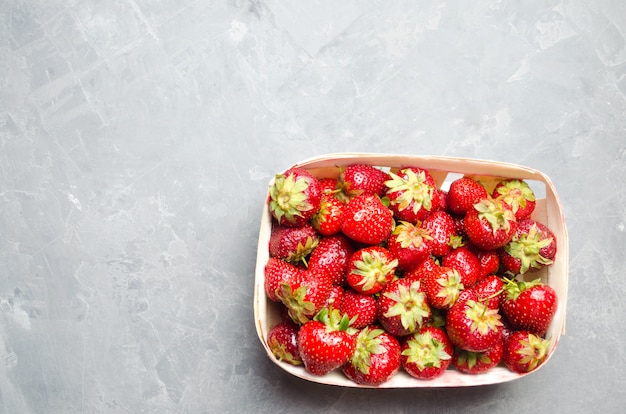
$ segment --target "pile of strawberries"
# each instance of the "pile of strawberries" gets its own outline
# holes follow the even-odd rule
[[[490,192],[481,182],[466,176],[452,181],[447,191],[438,188],[430,172],[417,166],[408,166],[388,171],[362,163],[340,168],[338,178],[317,178],[304,169],[292,168],[277,176],[270,188],[268,200],[272,221],[268,260],[264,269],[264,290],[269,299],[280,304],[282,320],[267,333],[267,343],[277,359],[304,367],[311,375],[321,376],[338,369],[358,385],[377,386],[387,381],[402,369],[415,379],[426,380],[436,378],[452,367],[466,374],[479,374],[501,364],[518,373],[531,372],[546,360],[550,341],[544,337],[558,306],[555,290],[537,278],[530,282],[521,281],[520,275],[536,271],[551,264],[557,251],[557,239],[548,226],[531,219],[536,204],[533,191],[523,179],[500,179]]]

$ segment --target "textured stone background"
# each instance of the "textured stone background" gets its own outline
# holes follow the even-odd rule
[[[1,0],[0,5],[0,413],[322,412],[489,412],[620,412],[626,401],[624,303],[626,197],[626,3],[616,0],[472,1],[358,1]],[[552,178],[563,203],[570,237],[570,289],[566,331],[552,360],[536,374],[506,384],[469,389],[368,391],[327,387],[294,379],[269,361],[255,334],[252,304],[255,254],[261,209],[269,177],[303,158],[335,151],[385,152],[476,157],[524,164],[542,171]]]

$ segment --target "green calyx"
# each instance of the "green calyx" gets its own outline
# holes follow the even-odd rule
[[[492,360],[484,353],[480,352],[475,352],[464,350],[460,350],[457,358],[460,365],[467,363],[468,368],[471,369],[479,363],[487,364],[491,364]]]
[[[357,260],[354,264],[356,268],[351,272],[362,277],[358,284],[365,291],[372,289],[376,283],[383,283],[391,272],[394,272],[399,260],[395,259],[389,262],[376,251],[370,252],[365,251],[362,254],[361,260]]]
[[[439,277],[435,281],[440,287],[438,291],[436,296],[443,299],[443,305],[448,306],[456,302],[461,291],[464,287],[461,281],[461,277],[458,271],[453,269],[446,272],[446,276]]]
[[[296,323],[301,325],[306,323],[310,320],[309,318],[315,314],[315,305],[311,302],[305,300],[308,287],[303,284],[294,290],[290,284],[286,283],[282,283],[277,289],[276,294],[283,304],[287,307],[290,318]]]
[[[511,206],[511,207],[515,213],[520,208],[525,208],[527,203],[528,202],[535,201],[535,196],[533,191],[525,181],[514,179],[506,181],[502,186],[497,188],[497,197],[502,199],[506,203]]]
[[[504,250],[510,255],[520,260],[521,264],[519,273],[523,274],[531,269],[538,269],[542,267],[554,263],[551,259],[545,257],[540,254],[540,250],[550,245],[553,241],[552,237],[541,239],[541,233],[534,223],[527,234],[516,235],[511,242],[504,246]]]
[[[432,336],[431,332],[427,331],[421,334],[414,334],[411,338],[407,340],[408,348],[402,351],[402,355],[407,356],[407,362],[416,364],[420,370],[432,367],[438,368],[441,367],[441,361],[449,360],[452,356],[446,352],[444,344]]]
[[[515,215],[511,210],[504,208],[501,201],[490,198],[486,198],[472,206],[479,212],[478,217],[481,219],[485,219],[490,225],[494,235],[498,230],[502,229],[507,232],[512,228],[510,223],[515,221]]]
[[[431,310],[426,301],[426,296],[424,292],[420,290],[420,282],[415,280],[408,288],[402,284],[398,285],[398,292],[386,291],[383,295],[395,302],[383,315],[389,318],[399,316],[403,328],[410,332],[414,332],[422,326],[425,320],[429,318],[431,314]]]
[[[550,343],[550,339],[544,339],[530,332],[525,339],[520,339],[519,343],[520,347],[516,352],[522,357],[519,361],[519,363],[527,366],[527,371],[529,372],[535,369],[546,359]]]
[[[322,323],[326,326],[326,332],[342,331],[351,334],[356,333],[356,329],[351,327],[353,320],[350,319],[347,314],[343,314],[337,309],[330,306],[321,309],[313,318],[313,319]]]
[[[507,300],[515,301],[519,296],[522,292],[534,286],[542,285],[542,283],[540,278],[528,282],[511,279],[504,277],[502,279],[504,283],[503,289],[506,293]]]
[[[282,343],[275,337],[270,340],[268,344],[271,350],[273,355],[280,361],[288,362],[293,365],[301,365],[302,361],[298,359],[288,350],[286,345]]]
[[[281,222],[283,218],[289,222],[293,223],[296,221],[295,217],[303,215],[301,214],[314,208],[308,201],[308,198],[305,192],[309,184],[305,178],[300,178],[296,179],[294,173],[287,176],[277,173],[274,184],[270,188],[270,201],[269,206],[278,221]]]
[[[465,316],[471,321],[470,328],[472,332],[477,332],[481,335],[485,335],[492,331],[497,331],[500,326],[503,326],[498,310],[489,308],[486,304],[469,299],[466,303]]]
[[[367,327],[360,331],[357,337],[355,351],[350,361],[353,366],[364,374],[369,374],[371,363],[371,355],[376,354],[380,354],[385,352],[385,347],[382,346],[382,342],[379,336],[384,333],[384,330]]]
[[[306,259],[306,258],[313,250],[319,243],[319,238],[308,237],[304,243],[299,242],[295,250],[288,255],[285,260],[289,262],[294,263],[302,262],[306,266],[308,265]]]
[[[393,204],[398,206],[398,210],[402,211],[409,207],[413,202],[413,212],[416,213],[422,208],[428,211],[432,210],[433,187],[426,183],[426,176],[423,171],[417,174],[411,169],[406,169],[401,171],[406,175],[406,179],[392,172],[388,172],[392,180],[386,180],[385,185],[389,188],[391,192],[401,192],[398,197],[391,201]]]
[[[427,241],[433,240],[433,237],[430,236],[430,232],[426,229],[409,222],[403,221],[399,221],[392,233],[397,236],[397,240],[400,244],[402,248],[408,248],[412,246],[419,247]]]

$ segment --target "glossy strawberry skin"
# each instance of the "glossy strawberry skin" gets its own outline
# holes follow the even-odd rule
[[[379,292],[394,278],[397,265],[397,261],[388,249],[378,246],[370,246],[359,249],[355,252],[350,259],[346,277],[348,285],[358,292],[365,294],[375,294]]]
[[[454,350],[453,346],[446,333],[443,329],[431,326],[425,326],[416,333],[405,338],[401,345],[401,365],[408,374],[415,378],[422,380],[431,380],[442,375],[450,364]]]
[[[337,198],[332,194],[326,193],[321,196],[320,206],[311,219],[312,227],[321,235],[327,236],[339,233],[341,230],[341,224],[343,217],[345,205]]]
[[[460,349],[461,348],[455,348],[451,364],[459,371],[466,374],[472,374],[474,375],[486,372],[498,365],[501,361],[503,356],[503,341],[501,340],[496,342],[494,346],[483,352],[472,352]]]
[[[502,360],[507,368],[514,372],[522,374],[533,371],[543,364],[547,360],[548,354],[549,341],[525,330],[518,330],[511,333],[504,341]]]
[[[345,375],[357,384],[369,386],[378,386],[386,382],[394,376],[400,369],[400,355],[401,349],[400,344],[397,338],[387,332],[381,330],[375,331],[375,338],[361,339],[365,336],[372,336],[367,333],[377,329],[374,327],[365,327],[357,336],[357,344],[355,352],[351,361],[344,365],[342,369]],[[376,352],[369,352],[368,349],[374,349]],[[373,347],[372,341],[376,341]],[[367,363],[361,362],[367,359]],[[367,353],[368,355],[360,355]]]
[[[428,214],[439,209],[439,197],[437,188],[434,179],[427,170],[417,167],[406,167],[399,170],[397,174],[390,173],[390,180],[386,181],[387,190],[385,194],[390,201],[390,206],[396,219],[416,223],[424,219]]]
[[[276,225],[272,227],[269,243],[269,253],[271,257],[277,257],[293,263],[301,262],[308,256],[315,247],[320,239],[320,234],[310,224],[306,223],[301,226],[286,226]]]
[[[429,242],[431,238],[427,230],[419,226],[406,222],[399,222],[396,226],[391,235],[387,241],[387,247],[398,261],[398,270],[408,270],[419,265],[430,256],[431,250],[431,246]]]
[[[377,196],[369,194],[363,194],[350,200],[344,210],[343,219],[341,225],[341,232],[356,242],[372,245],[376,245],[381,243],[386,240],[391,233],[393,225],[393,214],[381,201]]]
[[[508,205],[510,206],[517,220],[521,220],[530,218],[536,207],[536,202],[534,194],[532,190],[524,180],[512,179],[506,179],[497,183],[491,195],[494,198],[500,199]]]
[[[521,286],[521,292],[516,295],[506,291],[502,293],[501,304],[501,311],[511,326],[515,330],[525,330],[543,337],[546,332],[556,312],[558,305],[558,298],[554,289],[548,285],[537,280],[530,283],[530,288],[526,282],[515,282]],[[505,281],[505,289],[507,289],[507,284]]]
[[[447,203],[448,211],[457,216],[463,216],[472,208],[474,204],[487,197],[488,194],[486,188],[478,182],[468,177],[463,177],[451,182],[447,197]]]
[[[277,174],[274,183],[270,188],[269,207],[270,212],[279,224],[289,226],[300,226],[308,222],[319,207],[321,199],[321,188],[318,179],[306,170],[299,168],[290,168],[282,174]],[[295,187],[288,184],[292,182],[303,184]]]
[[[290,321],[284,321],[279,323],[269,330],[267,337],[267,343],[272,353],[276,359],[295,365],[302,365],[302,359],[300,356],[297,344],[297,338],[299,327],[294,323]]]
[[[274,302],[279,302],[280,300],[276,294],[276,292],[282,283],[299,283],[304,277],[304,269],[293,264],[287,262],[278,258],[274,258],[270,257],[264,267],[264,287],[267,297]]]
[[[347,314],[351,321],[351,327],[357,329],[361,329],[367,326],[375,323],[378,315],[378,303],[375,296],[356,292],[351,289],[347,289],[344,293],[339,309],[342,314]]]
[[[301,325],[309,322],[326,304],[331,292],[332,286],[332,282],[330,278],[326,273],[308,269],[302,273],[303,277],[299,280],[294,281],[290,283],[282,283],[277,292],[276,295],[288,309],[288,313],[291,319],[296,323]]]
[[[316,320],[312,320],[301,327],[298,333],[298,349],[307,371],[313,375],[319,376],[323,376],[347,363],[351,357],[356,347],[356,338],[344,331],[327,331],[325,324]]]
[[[548,227],[541,223],[531,219],[525,219],[518,222],[517,229],[510,242],[499,250],[499,258],[504,269],[509,271],[514,274],[523,274],[529,271],[535,271],[551,264],[556,255],[557,249],[557,243],[556,236]]]
[[[485,218],[481,217],[481,213],[476,206],[468,211],[464,218],[464,228],[467,235],[472,244],[481,249],[486,250],[494,250],[504,246],[511,240],[517,228],[517,221],[514,216],[510,207],[499,200],[483,200],[488,205],[495,210],[501,218],[502,223],[495,227]]]
[[[474,254],[469,248],[462,246],[451,251],[442,258],[442,265],[448,267],[452,268],[457,270],[461,276],[461,281],[464,287],[468,288],[475,284],[480,277],[481,273],[481,264],[476,254]]]
[[[350,259],[355,251],[352,241],[342,234],[338,234],[330,236],[321,237],[316,247],[311,253],[308,262],[308,268],[326,272],[331,278],[334,285],[345,285],[346,281],[346,274]]]
[[[453,219],[448,213],[441,211],[436,211],[427,216],[422,223],[422,227],[426,229],[432,238],[430,242],[431,246],[431,251],[434,256],[440,257],[444,256],[453,250],[454,238],[457,236],[456,231],[456,227]]]
[[[451,308],[458,298],[459,294],[463,290],[463,286],[460,274],[457,270],[450,267],[442,266],[438,270],[430,273],[422,281],[423,288],[426,293],[428,299],[428,303],[434,308],[446,310]]]
[[[384,183],[388,178],[388,174],[380,169],[366,164],[355,164],[347,167],[342,170],[339,177],[339,181],[342,187],[343,191],[347,194],[350,199],[362,194],[370,194],[382,196],[386,188]]]
[[[501,302],[503,286],[504,285],[501,279],[495,275],[490,275],[480,280],[473,286],[470,289],[476,293],[478,300],[486,304],[490,309],[499,309]]]

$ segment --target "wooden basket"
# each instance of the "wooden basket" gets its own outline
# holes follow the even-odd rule
[[[557,237],[558,249],[554,264],[537,272],[526,273],[525,280],[532,280],[540,276],[543,282],[553,287],[558,295],[559,305],[546,335],[551,341],[548,359],[552,356],[565,329],[568,276],[568,239],[564,217],[557,193],[549,178],[540,171],[514,164],[475,159],[434,156],[422,156],[390,154],[354,153],[325,154],[299,162],[293,166],[305,168],[318,178],[339,176],[339,167],[359,163],[380,167],[394,171],[405,166],[417,166],[429,171],[440,188],[446,189],[453,180],[462,176],[468,176],[480,180],[490,192],[500,178],[516,178],[526,180],[534,191],[537,201],[532,218],[548,226]],[[301,366],[295,366],[276,360],[272,354],[266,341],[268,331],[280,321],[279,306],[266,297],[264,289],[264,267],[269,257],[268,246],[271,229],[271,218],[266,197],[261,220],[255,273],[254,314],[257,334],[269,357],[284,370],[298,377],[318,383],[349,387],[368,388],[350,381],[339,369],[321,377],[311,375]],[[516,379],[528,374],[517,374],[500,365],[485,373],[476,375],[465,374],[451,368],[438,378],[431,380],[418,380],[401,371],[385,383],[376,388],[460,387],[500,383]],[[274,182],[272,178],[267,188]]]

